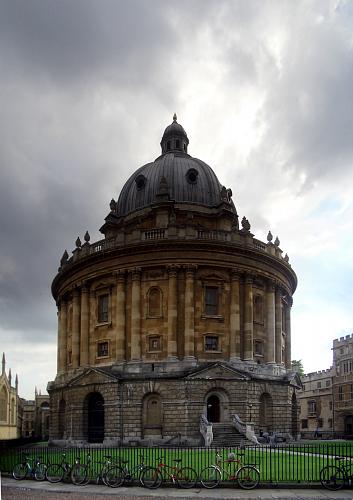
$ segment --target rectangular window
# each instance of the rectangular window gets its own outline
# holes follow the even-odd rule
[[[301,422],[301,425],[302,429],[307,429],[308,427],[308,421],[307,419],[303,419]]]
[[[264,352],[263,342],[255,340],[254,345],[254,351],[255,355],[262,356],[263,356]]]
[[[339,386],[338,398],[340,402],[341,401],[343,400],[343,386]]]
[[[109,296],[110,295],[106,294],[104,295],[100,295],[98,298],[98,321],[99,323],[103,323],[108,322],[108,312],[109,300]]]
[[[326,387],[329,387],[330,385],[330,380],[326,380]]]
[[[350,399],[353,399],[353,384],[350,384]]]
[[[205,351],[219,351],[219,340],[218,336],[206,336],[205,339]]]
[[[218,287],[214,287],[206,286],[205,289],[205,314],[208,315],[215,316],[213,315],[218,315],[218,307],[219,291]]]
[[[333,408],[333,404],[331,400],[329,403],[329,409],[331,412]]]
[[[161,351],[161,338],[156,336],[154,337],[149,337],[149,351],[152,352]]]
[[[308,404],[308,413],[311,417],[312,416],[316,415],[316,401],[309,401]]]
[[[317,388],[321,388],[321,382],[317,382]]]
[[[318,427],[323,427],[323,419],[321,418],[319,418],[317,424]]]
[[[109,344],[106,340],[105,342],[99,342],[97,345],[97,357],[107,357],[109,354]]]

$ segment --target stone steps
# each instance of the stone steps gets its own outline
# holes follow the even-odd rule
[[[220,422],[222,423],[213,423],[212,429],[213,431],[213,436],[212,447],[238,447],[244,444],[249,444],[249,441],[241,434],[237,431],[233,425]]]

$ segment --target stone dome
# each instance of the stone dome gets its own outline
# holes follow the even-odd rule
[[[224,188],[220,183],[212,168],[204,162],[187,154],[188,138],[184,129],[176,120],[176,115],[174,115],[172,124],[165,129],[161,142],[162,155],[152,162],[141,167],[131,175],[125,184],[120,194],[117,204],[117,212],[119,216],[125,216],[135,211],[146,207],[156,202],[159,195],[163,195],[175,203],[195,204],[214,209],[224,203],[229,205],[228,209],[237,214],[231,198],[231,191]]]

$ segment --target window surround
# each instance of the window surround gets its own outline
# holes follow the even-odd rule
[[[201,319],[214,319],[220,321],[224,321],[224,312],[223,314],[225,303],[224,305],[225,298],[225,294],[221,292],[223,292],[223,282],[210,280],[202,281],[202,308]],[[206,309],[206,289],[209,288],[217,289],[218,293],[217,314],[207,314]]]
[[[261,339],[254,339],[253,350],[253,354],[254,356],[263,358],[265,349],[264,348],[264,341]],[[257,347],[261,347],[260,348],[258,351]]]
[[[217,333],[214,333],[208,332],[203,334],[203,349],[204,353],[222,353],[222,346],[221,335]],[[207,349],[207,339],[216,339],[217,349]]]
[[[111,321],[111,314],[112,300],[111,287],[106,286],[95,290],[96,302],[96,307],[95,318],[96,323],[95,328],[97,328],[105,326],[111,326],[112,322]],[[100,320],[99,313],[100,315],[100,301],[102,297],[108,296],[107,311],[107,321]]]
[[[146,349],[148,353],[152,353],[153,354],[162,352],[162,336],[157,334],[151,334],[147,336],[147,342]],[[155,348],[153,345],[155,342]]]

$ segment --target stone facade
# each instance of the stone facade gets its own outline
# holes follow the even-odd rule
[[[144,440],[165,442],[178,436],[190,443],[200,443],[200,419],[202,415],[212,422],[231,421],[235,414],[246,422],[253,421],[255,429],[278,430],[292,434],[297,432],[296,393],[299,383],[291,370],[291,342],[290,319],[293,293],[296,287],[296,276],[279,246],[278,237],[273,244],[270,232],[266,244],[255,239],[247,219],[243,217],[240,228],[230,189],[221,186],[213,171],[203,162],[188,155],[188,137],[175,118],[162,137],[162,155],[133,174],[125,185],[117,202],[111,200],[110,211],[101,230],[106,239],[92,244],[86,232],[83,245],[78,237],[71,259],[65,251],[51,289],[58,306],[58,367],[56,379],[48,385],[51,413],[51,441],[56,442],[140,442]]]
[[[43,395],[35,389],[35,400],[21,400],[23,414],[21,434],[23,438],[35,438],[43,440],[47,440],[49,438],[50,416],[49,395]]]
[[[310,373],[301,377],[303,388],[298,393],[298,398],[300,405],[300,430],[302,437],[326,437],[332,434],[333,430],[333,400],[332,387],[334,368]]]
[[[333,397],[334,419],[335,432],[353,437],[353,334],[333,340],[333,361],[334,365],[333,384]]]

